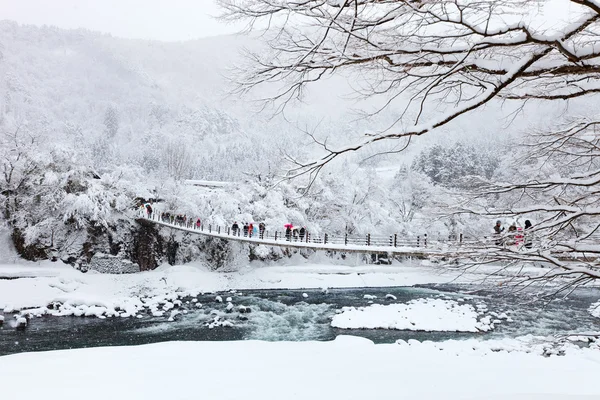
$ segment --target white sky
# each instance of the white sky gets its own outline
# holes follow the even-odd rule
[[[213,18],[220,12],[214,0],[0,0],[0,20],[13,20],[22,24],[51,25],[69,29],[81,28],[108,33],[118,37],[162,40],[167,41],[187,40],[202,37],[221,35],[239,31],[239,27],[225,24]]]

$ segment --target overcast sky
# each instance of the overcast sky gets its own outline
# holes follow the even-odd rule
[[[23,24],[52,25],[67,29],[85,28],[127,38],[155,39],[167,41],[185,40],[237,32],[240,28],[222,23],[214,19],[219,11],[214,0],[0,0],[0,20],[6,19],[16,21]]]

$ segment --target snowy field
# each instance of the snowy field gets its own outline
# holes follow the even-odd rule
[[[0,357],[0,375],[5,383],[2,393],[5,398],[64,400],[85,398],[89,400],[124,399],[232,399],[289,399],[310,400],[324,399],[507,400],[595,400],[600,398],[600,387],[597,382],[600,365],[600,350],[580,349],[573,345],[565,346],[565,356],[542,357],[543,349],[519,339],[493,342],[451,341],[440,343],[407,343],[376,345],[365,339],[341,336],[330,342],[271,342],[249,341],[227,342],[173,342],[133,347],[116,347],[20,354]]]

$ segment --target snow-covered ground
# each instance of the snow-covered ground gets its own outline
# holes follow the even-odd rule
[[[171,300],[178,297],[200,293],[238,289],[279,289],[407,286],[429,283],[446,283],[456,278],[457,274],[419,266],[361,266],[357,267],[309,264],[297,266],[261,267],[251,267],[228,273],[210,271],[201,265],[165,266],[153,271],[123,275],[98,274],[93,272],[82,273],[63,264],[46,262],[41,264],[21,265],[0,265],[0,278],[6,277],[14,279],[0,279],[0,310],[7,312],[29,308],[43,307],[54,302],[67,303],[73,306],[83,305],[128,310],[128,316],[134,316],[140,297]]]
[[[600,398],[600,387],[597,383],[600,353],[597,349],[580,349],[573,345],[563,345],[564,356],[543,357],[549,350],[542,345],[536,346],[534,338],[481,342],[474,340],[435,343],[401,342],[397,344],[377,345],[363,338],[340,336],[333,342],[273,342],[251,341],[225,342],[173,342],[133,347],[115,347],[19,354],[0,357],[0,376],[4,383],[2,393],[5,398],[61,400],[78,399],[164,399],[296,399],[307,400],[328,399],[509,400],[590,400]]]

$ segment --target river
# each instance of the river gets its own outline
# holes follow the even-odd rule
[[[600,331],[600,319],[593,317],[588,311],[589,306],[600,297],[597,289],[580,289],[566,299],[556,299],[550,302],[536,300],[533,294],[491,290],[479,287],[452,285],[433,285],[413,287],[338,289],[320,290],[245,290],[221,293],[206,293],[193,298],[182,298],[181,313],[172,321],[168,321],[169,312],[163,317],[124,318],[62,317],[45,316],[31,319],[25,331],[18,331],[8,323],[12,315],[4,315],[7,321],[0,329],[0,355],[23,352],[105,346],[134,345],[174,340],[199,341],[253,340],[284,341],[330,340],[341,334],[361,336],[379,343],[392,343],[399,339],[409,339],[438,341],[450,339],[515,337],[529,334],[545,336],[552,335],[566,335],[579,332]],[[498,323],[493,331],[479,333],[434,332],[375,329],[338,329],[331,326],[331,318],[344,306],[367,306],[372,303],[385,304],[404,302],[421,298],[463,299],[468,304],[486,303],[488,312],[509,313],[512,322]],[[236,307],[232,313],[226,314],[226,300],[222,304],[214,300],[218,294],[225,300],[229,295]],[[234,325],[209,327],[216,313]],[[240,304],[248,307],[251,312],[242,314],[237,311]],[[385,299],[387,293],[395,296],[397,300]],[[365,299],[365,295],[377,296],[376,300]]]

